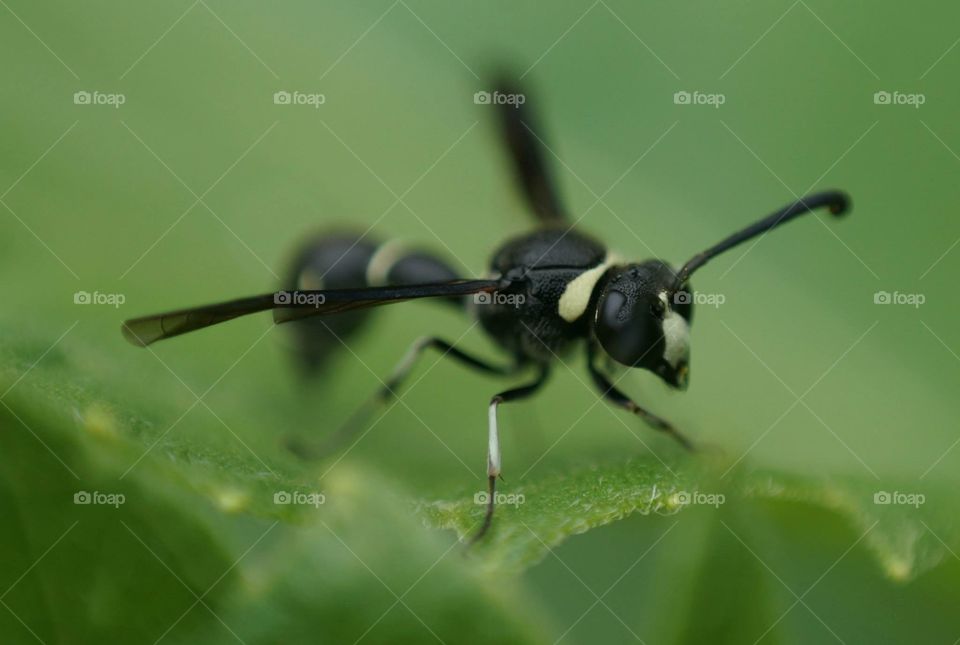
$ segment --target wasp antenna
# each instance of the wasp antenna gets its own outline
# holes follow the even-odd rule
[[[677,289],[687,280],[690,275],[705,264],[712,258],[750,239],[763,234],[803,214],[825,207],[835,216],[841,216],[850,210],[850,198],[842,191],[826,191],[803,197],[721,241],[717,244],[694,256],[681,268],[676,277]]]

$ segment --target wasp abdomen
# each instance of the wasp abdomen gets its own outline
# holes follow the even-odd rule
[[[361,232],[338,232],[324,234],[314,238],[304,245],[296,257],[287,281],[288,288],[304,290],[341,289],[391,285],[406,285],[449,281],[459,277],[445,262],[427,253],[409,248],[396,241],[382,243],[366,238]],[[366,324],[372,314],[372,310],[357,310],[324,317],[308,318],[291,323],[297,340],[298,360],[306,372],[315,373],[327,363],[329,355],[358,333]],[[444,301],[460,305],[462,298],[451,298]]]

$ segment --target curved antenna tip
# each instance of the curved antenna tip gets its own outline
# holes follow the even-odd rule
[[[837,191],[836,194],[834,203],[830,204],[828,208],[829,211],[832,215],[839,216],[849,213],[852,208],[852,203],[849,195],[841,191]]]

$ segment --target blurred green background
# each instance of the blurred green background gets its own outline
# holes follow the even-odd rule
[[[960,336],[954,283],[960,261],[958,92],[960,10],[942,3],[848,2],[477,2],[255,3],[251,2],[43,3],[3,0],[0,15],[3,96],[0,180],[2,366],[3,534],[0,627],[10,642],[366,642],[905,642],[953,642],[960,634],[955,488]],[[497,243],[531,226],[497,145],[490,108],[472,100],[498,65],[525,75],[563,192],[582,227],[629,258],[661,257],[677,263],[808,190],[841,187],[853,196],[854,213],[843,221],[805,219],[713,262],[696,276],[695,289],[725,301],[696,311],[690,391],[674,395],[648,374],[628,374],[622,385],[642,402],[724,455],[722,464],[818,482],[857,480],[868,490],[926,491],[946,528],[913,522],[914,541],[944,546],[939,566],[895,579],[862,547],[863,527],[808,499],[733,504],[668,516],[640,514],[565,541],[520,572],[484,565],[483,553],[462,558],[452,532],[426,528],[410,505],[468,499],[483,486],[487,399],[504,386],[428,356],[405,394],[342,461],[300,465],[280,445],[286,436],[325,436],[371,393],[415,338],[431,332],[488,355],[496,351],[476,328],[445,309],[418,303],[383,310],[321,381],[303,382],[291,367],[291,337],[259,315],[139,351],[122,342],[118,326],[125,317],[273,290],[299,242],[316,230],[347,224],[381,240],[400,237],[440,251],[466,275],[481,276]],[[570,356],[540,398],[502,410],[505,491],[580,469],[621,465],[627,456],[673,464],[683,460],[670,442],[596,401],[578,355]],[[273,508],[267,497],[279,481],[321,487],[331,500],[321,511]],[[122,509],[75,506],[73,490],[125,491]],[[274,104],[277,91],[325,95],[321,106]],[[74,304],[78,291],[124,295],[122,306]],[[723,95],[720,107],[675,104],[676,92]],[[121,106],[75,104],[75,92],[123,95]],[[922,298],[922,305],[876,304],[877,292]],[[920,95],[923,105],[895,104],[898,96]]]

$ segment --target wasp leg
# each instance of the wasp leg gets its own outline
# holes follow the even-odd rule
[[[495,504],[496,479],[501,473],[501,458],[497,418],[497,409],[500,404],[527,398],[537,392],[547,380],[549,375],[549,368],[545,365],[541,365],[539,374],[535,380],[529,384],[502,392],[492,397],[488,409],[488,426],[489,430],[487,463],[488,491],[486,510],[482,525],[478,531],[470,540],[468,544],[473,544],[484,536],[491,526]]]
[[[691,451],[695,450],[691,441],[669,422],[645,409],[636,403],[612,384],[606,375],[599,370],[594,363],[594,355],[595,351],[591,348],[588,353],[588,369],[595,385],[606,400],[638,416],[654,429],[668,433],[685,448]]]
[[[442,352],[441,357],[450,357],[465,365],[484,373],[501,376],[509,375],[517,371],[518,366],[502,366],[491,364],[458,349],[449,343],[437,337],[423,337],[414,342],[384,384],[332,435],[322,442],[320,446],[310,447],[295,439],[288,440],[288,448],[301,457],[313,459],[322,457],[336,451],[365,426],[373,411],[396,396],[398,391],[414,367],[418,358],[429,348],[434,348]]]

